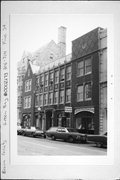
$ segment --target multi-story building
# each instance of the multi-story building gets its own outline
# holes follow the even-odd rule
[[[36,77],[35,74],[39,72],[39,66],[34,65],[29,61],[27,70],[23,81],[23,85],[22,98],[23,99],[22,104],[22,123],[21,123],[23,127],[26,127],[31,128],[29,127],[34,126],[34,110],[35,102],[34,104],[35,88],[35,84],[36,86],[35,81]]]
[[[66,54],[66,28],[62,26],[58,28],[58,41],[57,45],[52,39],[49,43],[42,47],[40,49],[33,53],[27,52],[24,51],[23,55],[21,59],[18,63],[17,65],[18,77],[17,85],[18,87],[18,95],[17,93],[18,99],[18,103],[17,107],[18,113],[18,123],[22,122],[21,121],[21,109],[22,103],[21,105],[22,97],[22,90],[23,90],[22,86],[23,76],[25,76],[28,66],[28,60],[29,60],[33,63],[31,64],[42,66],[51,62],[53,62],[57,59],[64,57]]]
[[[107,97],[105,86],[107,82],[105,69],[107,68],[105,66],[107,58],[101,58],[101,52],[106,53],[107,49],[103,47],[105,43],[101,39],[103,36],[104,29],[100,28],[96,28],[88,33],[72,41],[72,54],[63,57],[52,62],[45,66],[38,68],[40,72],[35,73],[31,73],[29,78],[27,74],[32,64],[29,66],[26,74],[24,83],[26,84],[30,77],[31,81],[31,88],[29,92],[25,92],[26,90],[26,85],[24,85],[23,90],[24,91],[23,96],[23,122],[27,121],[31,115],[31,122],[30,126],[34,126],[39,129],[46,130],[52,126],[65,126],[74,127],[80,129],[84,132],[85,131],[92,133],[99,134],[101,131],[101,125],[106,127],[104,118],[101,112],[108,107],[105,103],[105,99],[103,99]],[[30,103],[27,99],[30,95],[31,92],[31,106],[26,106],[26,102]],[[26,114],[30,114],[27,118]],[[105,57],[107,55],[102,55]],[[104,97],[103,96],[104,91]]]

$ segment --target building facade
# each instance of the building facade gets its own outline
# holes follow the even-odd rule
[[[59,59],[44,66],[38,68],[39,70],[33,73],[32,63],[29,65],[25,76],[23,90],[23,100],[22,119],[23,125],[25,128],[28,120],[29,127],[34,126],[38,129],[44,130],[44,131],[48,129],[52,126],[62,126],[73,127],[81,130],[81,132],[87,132],[97,134],[99,134],[105,127],[101,130],[100,126],[106,126],[105,117],[100,113],[107,108],[107,104],[105,104],[105,97],[107,97],[106,91],[107,87],[106,88],[107,79],[102,75],[105,67],[105,61],[102,65],[102,62],[107,60],[107,58],[101,58],[100,54],[102,51],[104,55],[108,51],[103,51],[103,42],[101,39],[102,35],[99,34],[105,29],[100,28],[96,28],[88,33],[72,41],[72,54],[63,57]],[[26,90],[26,84],[31,78],[31,88],[28,93]],[[32,72],[28,77],[28,71]],[[104,97],[102,96],[104,91]],[[108,56],[106,54],[104,57]],[[32,98],[29,100],[30,96]],[[25,104],[28,103],[28,106]]]

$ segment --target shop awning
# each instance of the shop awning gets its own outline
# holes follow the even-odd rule
[[[94,113],[94,108],[92,107],[90,108],[83,108],[75,109],[75,114],[74,112],[75,115],[81,112],[87,111],[88,112]]]

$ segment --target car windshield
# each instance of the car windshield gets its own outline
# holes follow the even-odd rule
[[[68,130],[68,132],[79,132],[75,129],[70,128],[66,130]]]

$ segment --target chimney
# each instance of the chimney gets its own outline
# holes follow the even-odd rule
[[[58,45],[60,49],[60,57],[62,57],[66,55],[66,27],[60,26],[58,29]]]

